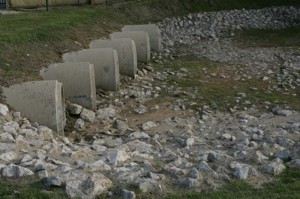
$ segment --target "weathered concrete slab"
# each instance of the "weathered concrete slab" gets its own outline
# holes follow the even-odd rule
[[[63,91],[62,87],[62,83],[54,80],[50,81],[37,81],[27,82],[20,84],[14,85],[8,88],[4,88],[4,94],[6,98],[6,102],[15,109],[20,112],[26,117],[43,125],[48,127],[62,135],[64,135],[64,128],[66,123],[65,110]]]
[[[134,77],[133,76],[137,73],[137,55],[136,46],[134,40],[133,40],[129,38],[119,38],[121,39],[103,40],[96,40],[91,42],[90,44],[90,48],[112,48],[116,50],[118,54],[119,62],[119,70],[121,74]]]
[[[87,62],[76,62],[72,63],[60,63],[51,65],[47,68],[43,68],[40,73],[44,80],[57,80],[62,83],[63,83],[64,93],[65,98],[74,103],[79,104],[87,108],[92,110],[96,110],[96,91],[95,78],[94,65]]]
[[[121,38],[130,38],[134,40],[136,45],[137,55],[137,60],[144,63],[148,63],[150,60],[150,43],[149,36],[146,32],[142,31],[126,31],[124,32],[115,32],[110,35],[112,39]]]
[[[143,31],[147,33],[148,33],[150,39],[150,43],[151,49],[152,50],[155,52],[160,52],[162,48],[161,40],[161,32],[158,26],[154,24],[143,24],[139,25],[125,25],[122,29],[122,31]]]
[[[95,49],[85,49],[77,52],[67,53],[63,55],[63,60],[66,62],[88,62],[94,65],[95,73],[95,77],[96,87],[111,91],[115,91],[119,90],[120,79],[119,70],[119,64],[117,51],[111,48],[99,48]]]

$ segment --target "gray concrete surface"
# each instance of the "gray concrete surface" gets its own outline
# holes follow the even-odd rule
[[[64,94],[65,98],[74,103],[79,104],[87,108],[92,110],[96,110],[96,91],[95,78],[94,65],[87,62],[75,62],[73,63],[60,63],[51,65],[47,68],[43,68],[40,72],[41,76],[46,80],[57,80],[63,84]]]
[[[149,36],[146,32],[142,31],[126,31],[124,32],[115,32],[110,35],[110,36],[112,39],[121,38],[130,38],[134,40],[136,45],[137,55],[137,60],[140,62],[144,63],[148,63],[150,60],[150,43]]]
[[[24,116],[28,118],[32,121],[35,121],[42,125],[47,126],[61,135],[64,135],[64,128],[66,123],[65,110],[64,98],[62,86],[62,83],[55,80],[49,81],[37,81],[27,82],[11,86],[11,87],[3,89],[7,104],[11,106],[17,111],[21,112]]]
[[[162,48],[162,44],[161,43],[162,41],[161,36],[161,32],[158,26],[154,24],[143,24],[139,25],[125,25],[122,29],[123,33],[125,31],[143,31],[147,33],[148,33],[150,40],[150,44],[151,50],[153,50],[155,52],[160,52]]]
[[[102,40],[95,40],[90,43],[90,48],[113,48],[117,51],[119,60],[119,68],[120,74],[129,76],[134,77],[134,76],[137,72],[137,55],[136,46],[134,40],[133,40],[129,38],[120,38],[122,39]]]
[[[105,90],[111,91],[115,91],[119,90],[120,79],[119,68],[119,64],[117,51],[111,48],[98,48],[96,49],[86,49],[76,52],[67,53],[63,55],[63,60],[66,62],[88,62],[94,65],[95,73],[95,77],[96,87]]]

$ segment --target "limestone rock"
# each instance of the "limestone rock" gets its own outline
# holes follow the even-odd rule
[[[99,109],[96,111],[97,119],[104,120],[108,120],[110,118],[114,117],[116,114],[116,112],[114,108],[112,107],[106,107],[108,108],[103,108]]]
[[[115,150],[111,150],[106,153],[106,154],[103,158],[103,160],[109,164],[116,166],[120,163],[121,163],[129,159],[130,157],[125,151],[121,150],[117,150],[113,149]]]
[[[113,128],[117,129],[118,134],[122,135],[126,132],[129,127],[127,123],[123,121],[119,120],[115,120],[113,124]]]
[[[12,164],[9,164],[9,165],[2,169],[2,176],[7,177],[18,177],[34,175],[34,173],[30,170],[26,168]]]
[[[16,144],[10,143],[1,143],[0,141],[0,152],[5,152],[13,150],[16,148]]]
[[[130,134],[129,133],[128,139],[129,141],[134,140],[138,140],[136,139],[141,140],[146,140],[150,139],[150,136],[147,134],[143,132],[134,132]]]
[[[81,105],[76,104],[72,103],[73,104],[69,104],[67,109],[69,113],[74,115],[78,115],[82,112],[83,108]]]
[[[82,180],[76,179],[70,180],[66,182],[66,192],[69,198],[83,198],[92,199],[106,191],[112,186],[112,183],[108,178],[101,174],[91,174],[93,175],[89,176],[85,179],[80,179]]]
[[[112,181],[108,179],[108,178],[101,174],[93,174],[87,178],[83,184],[83,192],[90,197],[93,197],[102,194],[103,192],[108,190],[112,185]]]
[[[145,180],[145,181],[139,184],[139,186],[140,190],[144,193],[161,193],[163,190],[162,186],[157,182],[154,180]]]
[[[188,138],[187,140],[186,138],[185,144],[187,148],[188,148],[193,145],[194,145],[195,141],[195,139],[193,138]]]
[[[80,119],[77,119],[74,125],[74,128],[77,130],[81,130],[85,128],[85,124],[84,120],[79,118]]]
[[[142,128],[144,131],[149,130],[152,128],[156,127],[157,125],[156,126],[155,122],[151,121],[147,121],[149,122],[146,122],[142,124]]]
[[[133,191],[129,191],[124,189],[122,189],[122,198],[125,199],[136,199],[136,195]]]
[[[108,147],[112,147],[110,148],[115,147],[121,145],[123,142],[124,141],[120,138],[115,138],[115,139],[111,137],[107,137],[104,141],[104,145]]]
[[[196,164],[196,168],[201,171],[203,171],[207,173],[209,173],[215,176],[217,176],[217,172],[214,171],[207,163],[208,162],[202,161],[197,165]]]
[[[194,179],[196,179],[196,180],[200,178],[200,175],[202,179],[202,176],[198,171],[196,168],[192,168],[187,175],[187,177]]]
[[[190,178],[179,178],[178,183],[179,181],[179,184],[186,188],[190,189],[194,187],[198,187],[200,184],[196,179]]]
[[[0,156],[0,160],[2,160],[6,162],[9,162],[16,159],[17,158],[17,154],[15,152],[11,151],[10,152],[2,153]]]
[[[11,143],[15,143],[15,141],[14,137],[10,134],[5,132],[6,133],[1,133],[0,136],[0,142]]]
[[[42,184],[46,187],[51,187],[56,186],[54,187],[59,187],[63,185],[63,183],[62,179],[58,176],[51,176],[47,177],[46,176],[43,180],[42,178]]]
[[[283,163],[278,157],[277,159],[276,159],[272,162],[264,166],[265,171],[268,173],[275,175],[279,174],[285,170],[286,168]]]
[[[90,171],[94,172],[97,171],[110,171],[111,169],[112,168],[103,161],[104,160],[97,160],[99,161],[95,161],[94,163],[88,165],[89,172]]]
[[[81,112],[80,116],[83,120],[93,123],[95,119],[95,113],[93,111],[83,108],[82,112]]]
[[[0,103],[0,116],[6,116],[9,111],[8,107],[5,105]]]

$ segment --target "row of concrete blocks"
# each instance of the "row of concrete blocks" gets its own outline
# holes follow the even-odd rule
[[[91,42],[90,49],[85,49],[77,52],[67,53],[62,56],[65,63],[55,64],[41,70],[41,75],[45,81],[37,81],[27,82],[9,87],[4,89],[4,93],[7,103],[28,118],[41,124],[47,126],[60,134],[64,136],[64,128],[66,124],[65,105],[65,98],[71,102],[79,104],[89,109],[96,110],[96,88],[100,88],[105,90],[116,91],[119,89],[120,74],[130,76],[134,76],[137,72],[137,62],[149,63],[150,59],[150,47],[155,52],[160,52],[161,48],[161,38],[160,31],[156,25],[150,24],[148,25],[136,25],[124,26],[121,32],[115,32],[110,35],[111,40],[98,40]]]

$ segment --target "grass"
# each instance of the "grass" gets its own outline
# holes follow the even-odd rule
[[[168,0],[153,0],[155,1],[151,1],[152,5],[158,8],[166,9],[167,8],[177,12],[177,14],[183,13],[187,11],[189,12],[208,11],[218,11],[222,10],[241,9],[245,8],[246,9],[254,9],[266,7],[270,6],[274,6],[291,5],[299,7],[300,6],[300,2],[297,0],[276,0],[272,1],[266,0],[254,0],[250,1],[246,0],[225,0],[227,1],[221,0],[187,0],[183,1],[179,0],[173,0],[171,5]]]
[[[293,199],[300,198],[300,169],[287,169],[286,171],[276,178],[274,182],[266,184],[259,188],[253,186],[242,181],[234,180],[229,183],[224,187],[219,190],[215,191],[210,191],[201,193],[191,192],[190,191],[186,192],[181,191],[162,198],[165,199],[183,199],[181,198],[190,199],[230,199],[234,198],[245,199],[265,199],[269,198],[278,199]]]
[[[242,46],[251,46],[272,47],[300,47],[300,26],[295,26],[297,27],[292,27],[284,29],[276,29],[278,30],[270,29],[254,29],[244,30],[238,33],[238,36],[234,39],[237,41],[242,43]]]
[[[35,181],[37,180],[33,177],[25,177],[21,178],[16,178],[18,179],[12,178],[13,179],[5,178],[7,179],[1,178],[0,185],[0,198],[3,199],[12,199],[16,198],[21,199],[62,199],[67,198],[66,194],[62,188],[52,188],[48,190],[43,189],[42,185]]]

